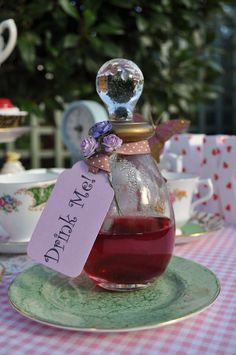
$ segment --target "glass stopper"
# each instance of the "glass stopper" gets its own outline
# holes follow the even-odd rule
[[[119,58],[117,59],[113,59],[102,65],[97,74],[96,81],[96,88],[100,97],[107,107],[111,121],[132,121],[133,113],[134,108],[143,90],[144,78],[142,72],[136,64],[129,60]]]

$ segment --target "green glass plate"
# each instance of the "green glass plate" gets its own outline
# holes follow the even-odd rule
[[[9,296],[10,302],[15,309],[23,315],[34,320],[48,325],[71,330],[105,332],[126,331],[153,328],[175,322],[184,319],[205,309],[215,301],[220,291],[219,282],[214,274],[208,269],[194,262],[178,257],[173,257],[165,273],[150,286],[143,290],[120,293],[106,291],[98,287],[84,275],[74,279],[70,279],[43,266],[36,265],[17,276],[9,287]]]

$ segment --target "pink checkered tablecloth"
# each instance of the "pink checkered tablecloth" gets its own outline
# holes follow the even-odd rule
[[[12,309],[8,303],[7,292],[8,286],[21,264],[23,269],[27,267],[27,258],[22,256],[11,258],[11,267],[6,256],[0,257],[0,261],[7,266],[8,272],[0,286],[0,355],[22,354],[26,355],[69,354],[93,355],[114,354],[126,355],[133,354],[141,355],[152,354],[176,354],[180,355],[189,354],[236,354],[236,227],[228,226],[223,230],[190,244],[176,246],[175,255],[191,259],[204,265],[212,270],[219,277],[221,284],[221,293],[215,303],[209,308],[201,313],[181,322],[160,328],[150,330],[122,333],[87,333],[63,330],[42,325],[25,318]]]

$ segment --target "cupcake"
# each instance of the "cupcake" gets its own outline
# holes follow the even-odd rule
[[[12,103],[9,99],[5,98],[0,98],[0,128],[9,128],[22,126],[27,115],[27,111],[20,111],[19,107],[14,107]]]

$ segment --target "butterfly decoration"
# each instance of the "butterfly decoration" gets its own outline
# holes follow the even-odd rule
[[[156,127],[154,135],[150,138],[149,139],[149,143],[152,155],[157,162],[159,162],[160,155],[166,141],[170,139],[173,135],[181,133],[189,128],[190,122],[189,120],[181,119],[172,119],[168,121],[163,123],[162,123]]]

